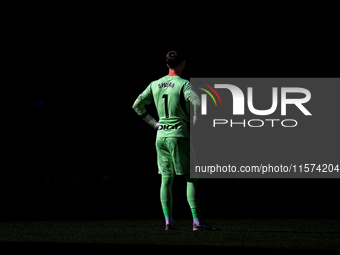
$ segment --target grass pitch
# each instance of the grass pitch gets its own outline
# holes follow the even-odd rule
[[[164,220],[121,220],[75,221],[48,221],[26,222],[0,222],[0,243],[1,247],[13,249],[22,249],[26,251],[31,248],[35,250],[42,248],[46,251],[68,251],[73,248],[78,251],[98,251],[102,249],[114,251],[118,249],[131,250],[170,251],[180,251],[185,248],[196,251],[226,252],[233,251],[256,251],[272,253],[282,252],[305,251],[325,254],[335,252],[340,253],[340,220],[336,219],[239,219],[207,220],[208,224],[221,228],[221,231],[192,231],[192,222],[188,219],[176,220],[176,225],[181,229],[177,231],[165,231]]]

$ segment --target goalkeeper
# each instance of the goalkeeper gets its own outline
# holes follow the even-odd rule
[[[185,60],[182,55],[175,51],[169,51],[166,56],[166,63],[169,69],[168,75],[161,78],[150,83],[148,87],[138,96],[132,107],[137,113],[146,122],[157,131],[156,141],[156,145],[158,172],[161,176],[160,200],[165,219],[166,230],[177,230],[172,215],[172,207],[173,203],[172,196],[172,184],[175,175],[184,175],[187,185],[187,198],[193,217],[193,230],[217,230],[207,224],[202,220],[197,178],[190,178],[190,134],[189,130],[190,126],[189,114],[191,102],[194,108],[193,123],[195,125],[197,121],[197,109],[200,105],[200,100],[197,94],[193,90],[189,81],[181,78],[180,76],[185,66]],[[144,106],[154,102],[156,107],[159,119],[158,123],[147,111]]]

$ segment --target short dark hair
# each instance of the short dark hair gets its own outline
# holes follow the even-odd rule
[[[178,66],[181,62],[185,60],[185,58],[182,52],[177,51],[173,50],[170,50],[166,55],[166,64],[172,69]]]

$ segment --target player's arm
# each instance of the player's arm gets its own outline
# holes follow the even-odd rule
[[[155,129],[157,130],[158,128],[158,122],[149,114],[145,108],[145,105],[150,103],[150,98],[148,97],[143,96],[143,94],[142,94],[138,96],[134,103],[132,107],[141,118],[147,123]]]
[[[187,101],[190,101],[194,108],[193,122],[194,126],[197,122],[197,111],[200,105],[200,99],[196,92],[194,91],[193,87],[192,87],[190,82],[186,84],[184,88],[185,97]]]

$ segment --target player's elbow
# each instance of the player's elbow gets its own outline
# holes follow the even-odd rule
[[[146,109],[138,104],[139,103],[134,103],[132,107],[133,110],[141,117],[146,116],[144,116],[146,112]]]
[[[138,115],[139,111],[139,108],[137,104],[135,102],[132,106],[132,108]]]
[[[138,111],[140,104],[140,100],[136,99],[132,106],[132,109],[137,112],[138,112]]]

